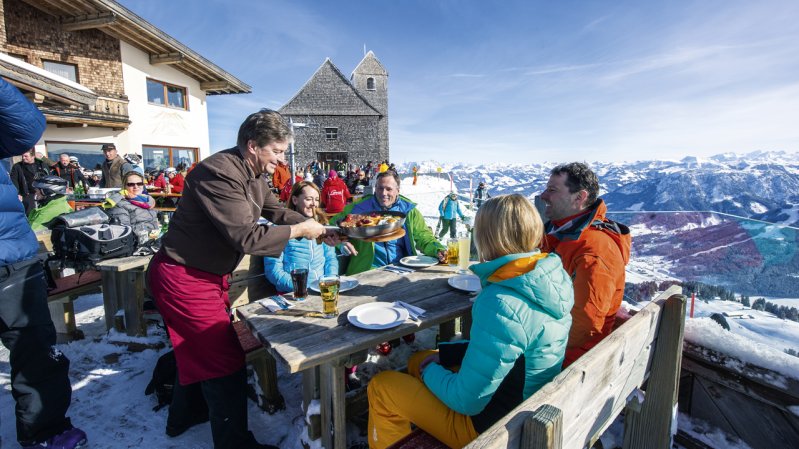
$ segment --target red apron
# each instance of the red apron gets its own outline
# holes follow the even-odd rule
[[[149,288],[167,327],[176,357],[180,385],[186,385],[231,374],[241,369],[245,362],[245,356],[230,320],[227,275],[221,276],[182,265],[160,251],[153,257],[148,270]]]

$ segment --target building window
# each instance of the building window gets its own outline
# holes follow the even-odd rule
[[[77,83],[78,82],[77,73],[77,66],[73,64],[64,63],[52,61],[43,60],[43,68],[47,71]]]
[[[325,138],[328,140],[336,140],[338,137],[338,128],[332,127],[326,127],[325,129],[324,127],[325,133]]]
[[[151,104],[160,105],[180,109],[187,110],[186,93],[186,88],[151,79],[147,79],[147,90],[148,102]]]
[[[145,145],[142,147],[143,155],[143,169],[148,170],[154,169],[163,170],[169,167],[173,167],[178,168],[179,166],[189,168],[194,163],[198,161],[198,148],[189,148],[162,146],[155,146]]]
[[[370,77],[368,78],[367,79],[367,90],[375,90],[375,83],[374,78]]]
[[[26,55],[13,53],[8,53],[8,55],[15,58],[20,60],[24,62],[28,62],[28,58]]]
[[[114,143],[107,141],[108,142],[87,143],[83,142],[79,143],[74,142],[54,141],[46,141],[45,145],[48,157],[53,161],[57,162],[60,155],[64,153],[77,157],[81,167],[90,170],[100,170],[102,165],[106,160],[101,148],[104,143]]]

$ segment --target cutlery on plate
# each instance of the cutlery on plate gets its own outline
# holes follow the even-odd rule
[[[403,301],[397,301],[399,304],[408,310],[412,312],[418,317],[424,317],[426,312],[425,310],[419,307],[410,304]]]
[[[393,303],[395,307],[399,307],[405,309],[408,313],[409,317],[412,321],[419,322],[420,322],[419,315],[404,305],[405,304],[399,301],[397,301]]]

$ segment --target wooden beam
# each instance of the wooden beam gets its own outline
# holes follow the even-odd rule
[[[184,58],[183,53],[177,52],[170,52],[172,53],[154,54],[150,54],[150,65],[170,64],[174,64],[178,63],[183,62]]]
[[[106,27],[115,24],[117,21],[116,13],[110,12],[101,13],[62,18],[61,23],[61,27],[63,31],[74,31]]]
[[[625,418],[623,449],[669,449],[672,445],[672,420],[676,418],[676,404],[679,381],[684,331],[686,298],[682,295],[674,295],[667,300],[660,321],[657,344],[653,357],[651,374],[649,378],[644,401],[639,413],[628,408]]]
[[[521,449],[561,449],[563,437],[562,433],[563,425],[563,415],[560,409],[547,404],[544,404],[525,420],[522,434]]]
[[[227,89],[231,87],[229,82],[222,80],[224,81],[219,81],[201,82],[199,87],[203,90],[220,90]]]

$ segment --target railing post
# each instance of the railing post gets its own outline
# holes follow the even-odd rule
[[[627,408],[625,414],[624,449],[670,449],[672,441],[673,412],[677,399],[686,309],[685,311],[686,299],[684,295],[673,295],[665,301],[659,324],[657,338],[645,397],[640,412]]]
[[[537,409],[534,413],[525,420],[521,437],[521,449],[562,449],[562,426],[563,416],[561,410],[548,404],[544,404]]]

